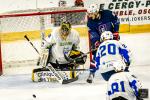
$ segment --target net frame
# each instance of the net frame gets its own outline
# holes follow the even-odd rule
[[[54,7],[52,8],[36,9],[21,10],[17,11],[13,11],[1,14],[0,15],[0,27],[2,24],[2,20],[6,18],[13,18],[22,17],[20,18],[26,17],[30,17],[30,16],[32,17],[39,16],[39,21],[41,25],[40,24],[38,30],[40,30],[40,33],[44,33],[47,28],[45,26],[45,22],[43,21],[44,17],[44,16],[49,15],[53,15],[62,14],[70,16],[69,13],[86,13],[86,9],[81,7],[60,7],[62,8],[58,7]],[[0,74],[4,73],[3,72],[2,61],[2,53],[0,56],[1,56],[0,59]],[[23,62],[27,63],[26,61],[19,61],[20,64],[20,62],[25,63]],[[59,24],[54,25],[54,26],[58,26],[60,25],[60,21]],[[3,31],[1,28],[0,32],[3,33]],[[75,21],[74,23],[71,24],[75,25]],[[9,61],[12,62],[14,63],[14,61]],[[85,21],[84,25],[86,23]],[[3,40],[2,37],[1,40]],[[66,20],[68,20],[67,18]],[[31,61],[30,59],[29,61]],[[41,35],[42,37],[42,34]]]

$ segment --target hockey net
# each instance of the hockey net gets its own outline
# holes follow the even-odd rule
[[[24,39],[24,35],[27,35],[31,40],[37,49],[40,50],[40,41],[39,43],[40,38],[40,34],[41,32],[45,32],[46,36],[51,33],[52,29],[59,26],[61,22],[65,20],[69,21],[72,25],[80,34],[80,36],[88,36],[87,33],[87,29],[85,28],[86,22],[86,9],[78,7],[55,7],[53,8],[34,9],[15,11],[13,11],[6,13],[0,15],[1,38],[1,52],[2,57],[0,57],[0,73],[2,73],[2,69],[4,72],[6,69],[13,70],[11,69],[15,67],[26,66],[35,66],[37,62],[38,56],[37,54],[27,41]],[[87,43],[87,48],[80,48],[86,50],[84,51],[88,51],[88,45]]]

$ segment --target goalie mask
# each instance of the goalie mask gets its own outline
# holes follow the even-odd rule
[[[61,25],[60,29],[60,33],[62,37],[67,37],[71,30],[71,24],[68,22],[62,22]]]

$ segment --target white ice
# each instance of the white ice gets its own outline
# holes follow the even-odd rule
[[[4,70],[6,73],[0,77],[0,100],[106,100],[106,83],[102,78],[98,71],[94,80],[94,83],[90,84],[86,83],[86,79],[88,75],[88,72],[83,72],[80,77],[78,81],[69,84],[63,85],[62,85],[58,83],[43,83],[45,82],[37,83],[33,83],[31,80],[31,69],[35,67],[33,63],[31,66],[23,65],[26,67],[9,66],[5,66],[8,67]],[[135,74],[141,81],[143,86],[143,88],[150,88],[149,83],[150,85],[150,74],[149,76],[150,70],[150,34],[148,33],[143,33],[141,34],[121,34],[121,41],[125,43],[131,50],[133,54],[133,62],[130,67],[131,72]],[[28,60],[36,58],[37,56],[36,52],[33,49],[28,42],[24,41],[16,41],[18,42],[8,43],[2,44],[2,47],[3,61],[8,62],[17,60],[22,59],[20,60],[28,59]],[[82,48],[81,49],[85,52],[89,51],[84,47],[87,42],[83,40],[85,38],[81,38],[81,44]],[[34,41],[35,46],[39,49],[39,45],[38,40]],[[36,98],[33,98],[32,94],[36,94]],[[89,67],[87,63],[85,67]],[[146,100],[150,100],[150,99],[144,99]],[[20,53],[17,55],[15,54]]]

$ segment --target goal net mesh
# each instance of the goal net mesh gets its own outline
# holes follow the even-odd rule
[[[62,21],[65,20],[69,21],[72,25],[84,25],[85,23],[84,18],[85,20],[86,11],[85,9],[77,7],[68,8],[70,7],[66,8],[55,8],[32,10],[28,10],[16,11],[3,14],[5,15],[0,15],[1,20],[1,24],[0,24],[2,28],[1,27],[1,31],[2,33],[11,32],[17,32],[28,31],[40,29],[40,16],[42,16],[44,17],[44,21],[45,29],[48,29],[53,26],[59,26]]]
[[[2,71],[2,69],[7,68],[26,65],[35,65],[38,58],[38,56],[35,52],[35,51],[28,50],[27,48],[33,48],[28,45],[31,45],[27,43],[28,46],[20,46],[25,44],[21,41],[26,39],[24,39],[24,35],[28,35],[31,40],[34,43],[38,50],[40,49],[40,43],[35,40],[34,41],[31,39],[40,39],[40,34],[41,30],[45,30],[44,31],[47,36],[51,32],[53,28],[58,27],[62,21],[66,20],[70,22],[72,24],[73,28],[76,28],[77,30],[82,36],[87,35],[87,29],[85,28],[86,22],[86,9],[78,7],[54,7],[54,8],[34,9],[25,10],[15,11],[8,12],[0,15],[0,22],[1,42],[2,59],[3,61],[2,62],[3,68],[2,68],[0,72]],[[15,43],[17,42],[13,43],[11,47],[7,44],[9,41],[9,44],[17,40],[21,42]],[[34,53],[33,56],[28,57],[27,55],[31,55],[29,54],[33,52]],[[42,21],[41,23],[41,19],[42,17]]]

